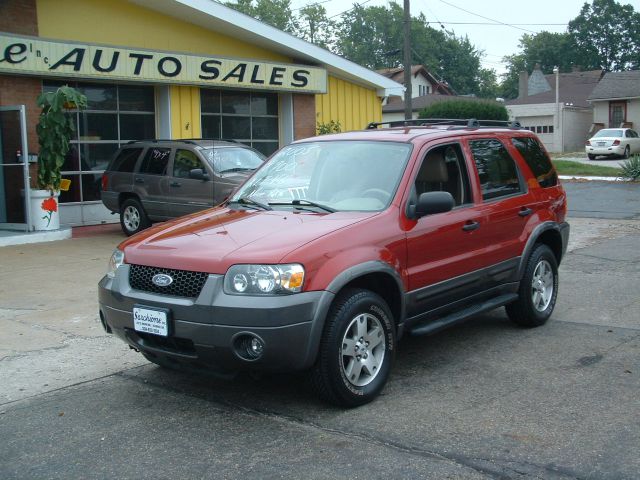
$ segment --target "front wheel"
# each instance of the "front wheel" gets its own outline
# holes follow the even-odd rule
[[[534,327],[542,325],[549,319],[554,309],[557,297],[559,277],[556,257],[548,246],[543,244],[538,244],[533,251],[528,259],[524,275],[521,281],[518,293],[519,297],[516,301],[506,306],[506,311],[510,319],[521,326]]]
[[[592,154],[588,154],[588,159],[591,160],[595,160],[596,156]]]
[[[348,289],[339,295],[330,310],[325,326],[317,359],[310,375],[311,386],[319,397],[327,402],[342,406],[353,407],[365,404],[371,401],[380,393],[387,381],[393,361],[396,346],[395,331],[391,313],[387,304],[380,296],[370,291],[361,289]]]

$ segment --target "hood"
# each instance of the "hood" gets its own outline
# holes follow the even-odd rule
[[[284,256],[305,244],[328,234],[376,215],[376,212],[338,212],[330,214],[318,214],[305,212],[236,210],[221,207],[155,226],[132,237],[119,245],[125,252],[125,261],[129,263],[167,268],[223,274],[232,265],[238,263],[279,263]]]

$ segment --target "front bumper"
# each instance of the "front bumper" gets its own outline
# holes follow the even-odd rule
[[[334,295],[327,290],[269,297],[228,295],[222,291],[223,275],[209,275],[199,296],[194,299],[159,294],[132,289],[129,283],[129,265],[123,265],[117,270],[115,279],[104,277],[99,284],[99,299],[100,317],[105,327],[127,343],[155,361],[189,369],[208,370],[224,373],[241,370],[294,371],[307,369],[314,363],[325,318]],[[135,332],[132,312],[134,305],[169,309],[170,336],[166,337]],[[246,336],[258,337],[264,344],[263,354],[257,359],[243,358],[238,349],[239,338]]]

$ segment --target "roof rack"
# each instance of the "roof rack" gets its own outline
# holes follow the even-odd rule
[[[191,141],[221,141],[240,144],[241,142],[238,141],[234,139],[222,138],[190,138],[186,139],[182,139],[180,140]]]
[[[191,144],[195,144],[195,142],[190,139],[143,139],[139,140],[132,140],[126,143],[126,145],[145,142],[155,143],[166,142],[182,142]]]
[[[522,125],[517,121],[483,120],[473,119],[452,119],[430,118],[421,119],[401,120],[382,122],[372,122],[367,125],[367,129],[375,129],[383,125],[387,125],[391,128],[396,127],[419,126],[445,126],[467,128],[476,128],[503,127],[519,129]]]

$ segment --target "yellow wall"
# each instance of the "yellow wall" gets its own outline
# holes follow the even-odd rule
[[[329,76],[328,81],[328,93],[316,95],[316,123],[327,123],[332,120],[340,123],[342,131],[358,130],[364,129],[369,122],[379,122],[382,118],[382,109],[381,100],[377,95],[375,90],[365,88],[337,78]]]
[[[171,134],[173,139],[186,138],[201,138],[201,126],[200,91],[199,87],[183,86],[170,86],[171,110]]]
[[[123,0],[37,0],[37,10],[39,37],[97,43],[198,54],[206,54],[286,62],[292,62],[291,58],[286,57],[231,37],[226,36],[136,5]]]

